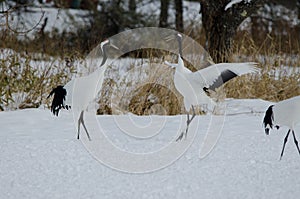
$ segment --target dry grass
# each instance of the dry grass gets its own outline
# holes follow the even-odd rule
[[[297,55],[300,49],[291,48],[291,52],[282,52],[275,39],[269,36],[265,40],[260,46],[257,46],[251,38],[246,35],[235,47],[233,55],[230,60],[231,62],[254,61],[258,63],[261,70],[259,74],[253,75],[249,75],[245,77],[240,77],[230,81],[224,87],[226,91],[227,97],[238,98],[258,98],[271,101],[280,101],[300,94],[299,79],[300,81],[300,57]]]
[[[49,104],[46,98],[51,90],[53,88],[60,84],[66,83],[70,78],[72,73],[74,73],[74,67],[72,66],[66,67],[62,64],[64,61],[59,62],[50,60],[41,62],[42,66],[35,65],[33,61],[37,58],[27,54],[20,54],[13,51],[8,52],[1,52],[5,54],[0,60],[0,95],[1,93],[0,102],[0,108],[3,110],[10,110],[28,108],[35,108],[45,104]]]
[[[261,46],[256,45],[249,35],[244,35],[241,41],[236,43],[230,59],[231,62],[257,62],[261,72],[255,74],[245,75],[231,80],[218,90],[215,95],[219,97],[217,100],[222,101],[225,97],[230,98],[258,98],[274,102],[286,99],[300,94],[299,82],[300,78],[300,57],[294,54],[298,49],[294,49],[289,53],[279,51],[277,42],[270,45],[265,45],[276,41],[269,36]],[[149,75],[146,80],[144,78],[141,82],[150,82],[152,83],[130,84],[127,85],[129,92],[123,93],[123,112],[131,112],[139,115],[156,114],[165,114],[172,115],[185,113],[182,96],[175,90],[173,82],[173,71],[160,69],[155,69],[151,71],[153,75]],[[154,59],[152,54],[149,54],[150,59]],[[143,76],[142,70],[139,76]],[[164,57],[170,56],[165,53]]]
[[[98,113],[103,114],[117,114],[129,112],[139,115],[148,115],[152,114],[163,115],[167,114],[174,115],[181,112],[182,98],[180,94],[176,90],[173,84],[173,70],[172,70],[160,62],[155,61],[156,63],[150,62],[152,63],[147,62],[142,64],[132,64],[129,68],[125,75],[124,73],[117,84],[113,79],[106,79],[101,93],[101,97],[99,102],[100,106]],[[108,74],[112,68],[109,68]]]
[[[225,92],[227,98],[259,98],[272,101],[278,101],[295,96],[300,94],[299,82],[300,78],[300,63],[299,50],[292,45],[290,52],[287,52],[287,46],[282,51],[277,40],[269,36],[259,46],[254,42],[249,35],[244,35],[236,39],[230,62],[238,62],[253,61],[258,62],[261,72],[255,75],[249,75],[237,78],[226,83],[221,91]],[[50,103],[46,98],[51,89],[57,85],[66,83],[72,76],[75,71],[73,66],[66,67],[67,63],[64,59],[59,62],[55,61],[51,61],[51,59],[61,60],[61,58],[51,58],[47,55],[38,58],[31,53],[13,53],[0,59],[0,92],[1,96],[0,101],[0,109],[4,110],[22,108],[37,107],[46,104],[48,107]],[[118,79],[111,79],[107,78],[104,83],[98,110],[98,114],[117,114],[127,112],[131,112],[138,115],[157,114],[167,114],[172,115],[184,113],[183,102],[182,96],[176,90],[173,83],[173,70],[167,69],[163,67],[156,67],[150,66],[151,70],[146,71],[140,70],[137,74],[139,82],[118,82]],[[157,52],[148,52],[147,57],[157,63],[161,66],[165,58],[169,60],[169,54],[160,54],[161,58],[157,60]],[[38,59],[46,63],[44,67],[37,68],[32,65],[32,61]],[[12,43],[5,43],[6,47],[10,47],[14,45],[19,45],[12,39]],[[71,56],[79,60],[79,55],[75,53]],[[138,66],[132,65],[130,70],[134,70]],[[67,57],[66,53],[61,57]],[[117,90],[118,87],[122,89]]]

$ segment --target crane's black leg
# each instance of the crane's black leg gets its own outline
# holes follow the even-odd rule
[[[79,139],[80,130],[81,118],[82,113],[81,113],[79,118],[78,121],[78,132],[77,139]]]
[[[176,142],[182,139],[184,134],[184,131],[182,132],[181,133],[177,139],[176,138]],[[187,111],[187,121],[186,122],[188,127],[189,121],[189,114]]]
[[[190,120],[188,118],[187,125],[187,126],[185,134],[185,139],[187,136],[187,134],[190,123],[191,123],[195,116],[195,111],[193,106],[192,105],[192,109],[193,113],[192,116]]]
[[[185,139],[187,136],[187,134],[190,123],[191,123],[195,116],[195,111],[193,105],[192,108],[193,113],[191,119],[189,118],[189,114],[187,111],[187,123],[186,121],[187,126],[185,132],[183,131],[176,140],[176,142],[182,139],[185,134]]]
[[[281,154],[280,159],[280,161],[283,155],[285,146],[288,139],[289,133],[290,133],[290,129],[289,129],[287,134],[285,138],[284,137],[284,142]]]
[[[298,142],[295,135],[294,130],[292,130],[294,140],[294,144],[295,143],[299,153],[300,155],[299,145],[298,147]]]
[[[181,132],[181,133],[176,140],[176,142],[180,140],[182,140],[184,133],[185,132]],[[187,123],[188,125],[189,117],[189,113],[187,113]]]
[[[79,118],[78,123],[78,134],[77,139],[79,139],[80,128],[80,124],[81,122],[86,132],[88,139],[91,140],[89,134],[85,125],[83,117],[84,111],[82,111]]]
[[[182,132],[178,137],[176,140],[176,142],[182,139],[184,134],[184,132]]]

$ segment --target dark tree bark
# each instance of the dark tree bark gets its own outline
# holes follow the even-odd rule
[[[168,27],[168,21],[167,23],[168,17],[168,12],[169,4],[169,0],[161,0],[160,3],[161,5],[160,10],[160,14],[159,27]]]
[[[232,0],[200,0],[202,17],[202,22],[206,37],[207,45],[206,43],[206,48],[215,62],[217,63],[224,62],[228,62],[228,56],[230,53],[233,38],[235,34],[238,27],[243,21],[245,19],[258,10],[265,0],[259,0],[247,2],[248,1],[243,1],[237,4],[235,4],[230,8],[225,11],[225,6]]]
[[[183,4],[182,0],[175,0],[175,4],[176,16],[176,23],[175,21],[177,31],[182,32],[184,31],[183,20]]]
[[[297,2],[298,16],[299,21],[300,19],[300,0],[298,0]]]
[[[137,6],[136,5],[136,0],[129,0],[129,10],[131,13],[135,13],[136,11]]]

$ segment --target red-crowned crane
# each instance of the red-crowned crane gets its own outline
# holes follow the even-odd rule
[[[296,138],[294,130],[295,129],[295,125],[300,122],[300,96],[297,96],[292,98],[281,101],[273,105],[269,106],[265,114],[263,121],[264,126],[266,135],[269,135],[269,131],[273,128],[273,125],[277,130],[281,126],[287,126],[289,129],[284,139],[283,147],[281,152],[280,159],[282,158],[284,152],[285,146],[289,136],[290,132],[292,132],[295,144],[300,155],[300,152],[297,139]]]
[[[94,72],[89,75],[73,79],[63,86],[61,85],[58,86],[51,91],[48,98],[54,94],[51,106],[51,111],[54,115],[58,116],[59,112],[62,108],[67,110],[71,108],[72,103],[72,109],[77,109],[80,113],[78,116],[78,132],[77,139],[79,139],[80,129],[80,123],[84,128],[86,133],[89,140],[90,140],[90,137],[84,121],[84,112],[87,108],[89,104],[93,101],[95,97],[95,93],[101,90],[104,78],[104,74],[107,67],[106,61],[107,59],[106,47],[110,46],[116,49],[119,49],[115,45],[111,44],[110,40],[106,40],[100,43],[100,47],[102,52],[103,57],[102,62],[98,68]]]
[[[193,72],[184,66],[182,54],[182,35],[178,33],[176,36],[179,46],[178,63],[176,64],[167,62],[165,63],[175,69],[174,78],[174,82],[175,86],[178,91],[184,98],[184,103],[185,109],[187,113],[187,126],[185,132],[183,131],[179,136],[176,141],[183,139],[183,135],[187,136],[188,129],[190,124],[194,118],[195,114],[194,105],[209,104],[216,104],[207,94],[209,90],[214,90],[222,85],[226,82],[235,77],[243,75],[249,73],[257,72],[258,68],[254,67],[258,64],[252,62],[240,63],[223,63],[215,64],[203,69]],[[192,118],[189,117],[189,112],[192,108]]]

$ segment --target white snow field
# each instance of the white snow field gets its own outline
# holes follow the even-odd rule
[[[59,117],[53,116],[48,109],[30,109],[4,112],[0,112],[0,198],[133,198],[272,198],[300,198],[300,158],[292,139],[288,141],[284,156],[280,162],[279,158],[284,138],[287,132],[286,128],[271,131],[270,135],[266,136],[262,127],[262,121],[265,111],[271,103],[257,99],[251,100],[241,100],[227,99],[227,114],[222,133],[218,142],[210,154],[203,159],[199,159],[199,149],[209,123],[210,115],[196,116],[200,122],[196,137],[191,146],[183,156],[169,166],[153,172],[141,174],[136,174],[117,171],[99,162],[89,153],[80,140],[76,140],[76,132],[71,112],[63,111]],[[120,117],[129,117],[129,115],[111,116],[96,116],[103,128],[109,132],[109,138],[120,147],[129,148],[134,145],[135,150],[146,150],[137,144],[139,140],[120,133],[120,128],[115,124],[114,119]],[[179,124],[184,116],[153,116],[161,117],[166,120],[165,126],[160,133],[147,141],[150,146],[162,145],[176,137]],[[145,124],[150,120],[147,116],[135,117]],[[295,129],[296,135],[300,140],[300,127]],[[86,135],[82,130],[81,139],[85,139]],[[181,142],[188,142],[189,137]],[[147,142],[142,140],[143,145]]]

